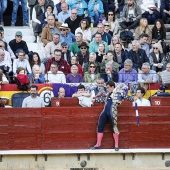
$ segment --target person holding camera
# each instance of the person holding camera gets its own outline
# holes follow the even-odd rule
[[[120,23],[120,26],[126,31],[130,31],[128,30],[133,29],[139,25],[139,21],[141,17],[141,11],[140,7],[136,4],[134,0],[128,0],[126,5],[124,6],[123,11],[123,22]]]

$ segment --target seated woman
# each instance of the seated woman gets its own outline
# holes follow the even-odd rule
[[[31,68],[31,70],[34,65],[39,65],[40,69],[40,71],[44,76],[45,72],[45,67],[43,63],[41,61],[39,54],[37,52],[33,52],[33,55],[29,57],[29,61]]]
[[[98,74],[96,67],[97,69],[97,66],[95,62],[91,62],[90,61],[89,66],[88,72],[85,72],[84,77],[84,82],[89,83],[96,83],[100,76],[99,72]]]
[[[106,55],[105,44],[103,43],[99,43],[98,52],[96,52],[96,61],[100,63],[101,63],[104,55]]]
[[[103,59],[101,63],[101,72],[104,72],[105,71],[105,67],[107,63],[111,64],[114,71],[119,72],[119,65],[116,61],[115,63],[115,57],[113,51],[108,51],[107,56],[105,56],[107,55],[103,56]]]
[[[140,35],[143,34],[143,33],[148,35],[149,37],[148,38],[148,42],[147,40],[148,44],[151,44],[152,36],[152,32],[148,25],[148,22],[146,18],[141,18],[140,21],[139,25],[135,30],[135,40],[139,40]]]
[[[92,36],[89,22],[87,19],[82,19],[80,22],[79,26],[75,31],[75,35],[79,32],[81,32],[83,35],[83,42],[86,42],[88,44],[91,40],[91,36]]]
[[[27,74],[26,76],[26,72],[24,68],[22,67],[18,67],[17,72],[16,70],[17,75],[15,79],[15,81],[18,87],[18,89],[23,90],[24,90],[24,91],[29,89],[29,85],[28,87],[29,83],[29,80]]]
[[[165,62],[165,56],[164,54],[160,43],[155,43],[153,46],[153,50],[150,54],[149,59],[150,59],[151,69],[157,72],[165,70],[166,66],[164,60]]]
[[[115,49],[115,46],[117,43],[121,43],[120,37],[118,35],[114,35],[112,38],[111,44],[109,46],[109,50],[113,50],[112,51]],[[122,45],[123,50],[124,48],[124,46]]]

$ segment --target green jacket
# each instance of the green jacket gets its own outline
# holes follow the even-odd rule
[[[99,73],[95,74],[95,76],[94,80],[92,80],[89,72],[85,72],[84,77],[84,82],[89,83],[96,83],[99,78],[100,78],[100,74]]]
[[[89,45],[89,52],[98,52],[98,50],[99,44],[95,41],[93,40]],[[105,51],[108,52],[108,46],[106,42],[102,40],[101,43],[104,43],[105,47]]]

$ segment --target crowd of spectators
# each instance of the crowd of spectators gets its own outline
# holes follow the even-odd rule
[[[110,0],[106,2],[105,0],[61,0],[57,3],[50,0],[27,0],[31,11],[32,24],[36,42],[38,36],[40,36],[45,50],[46,58],[41,56],[35,51],[28,50],[27,42],[23,40],[23,35],[21,31],[16,31],[15,38],[8,43],[5,39],[4,34],[4,28],[0,26],[0,68],[3,73],[3,79],[2,83],[15,83],[15,79],[19,68],[24,68],[24,74],[28,76],[29,81],[36,84],[41,83],[78,83],[83,82],[92,83],[96,83],[100,76],[106,82],[110,80],[127,83],[133,82],[154,83],[159,82],[159,77],[157,74],[166,70],[166,65],[170,63],[170,58],[169,47],[166,41],[166,29],[165,24],[169,22],[170,10],[170,0],[143,0],[139,1],[131,0]],[[127,46],[126,42],[122,41],[119,33],[122,32],[134,32],[134,40]],[[27,1],[22,0],[23,19],[23,25],[28,26],[28,14],[25,5]],[[11,26],[15,26],[17,8],[18,10],[19,0],[13,2],[13,9]],[[6,1],[4,0],[0,5],[0,24],[3,25],[3,13],[6,8]],[[97,30],[93,35],[90,27],[96,27]],[[4,76],[8,77],[5,80]]]

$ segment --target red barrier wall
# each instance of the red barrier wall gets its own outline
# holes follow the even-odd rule
[[[30,108],[0,108],[0,150],[8,150],[31,149],[87,149],[94,145],[96,141],[96,129],[99,115],[103,108],[102,106],[98,106],[90,108],[74,107],[41,108],[34,109]],[[121,106],[117,109],[119,110],[118,121],[118,127],[120,131],[120,148],[170,148],[170,110],[169,112],[170,107],[166,106],[139,107],[140,123],[138,127],[136,123],[135,111],[134,107],[125,107]],[[113,148],[114,146],[111,129],[109,124],[106,124],[102,147],[105,148]]]

